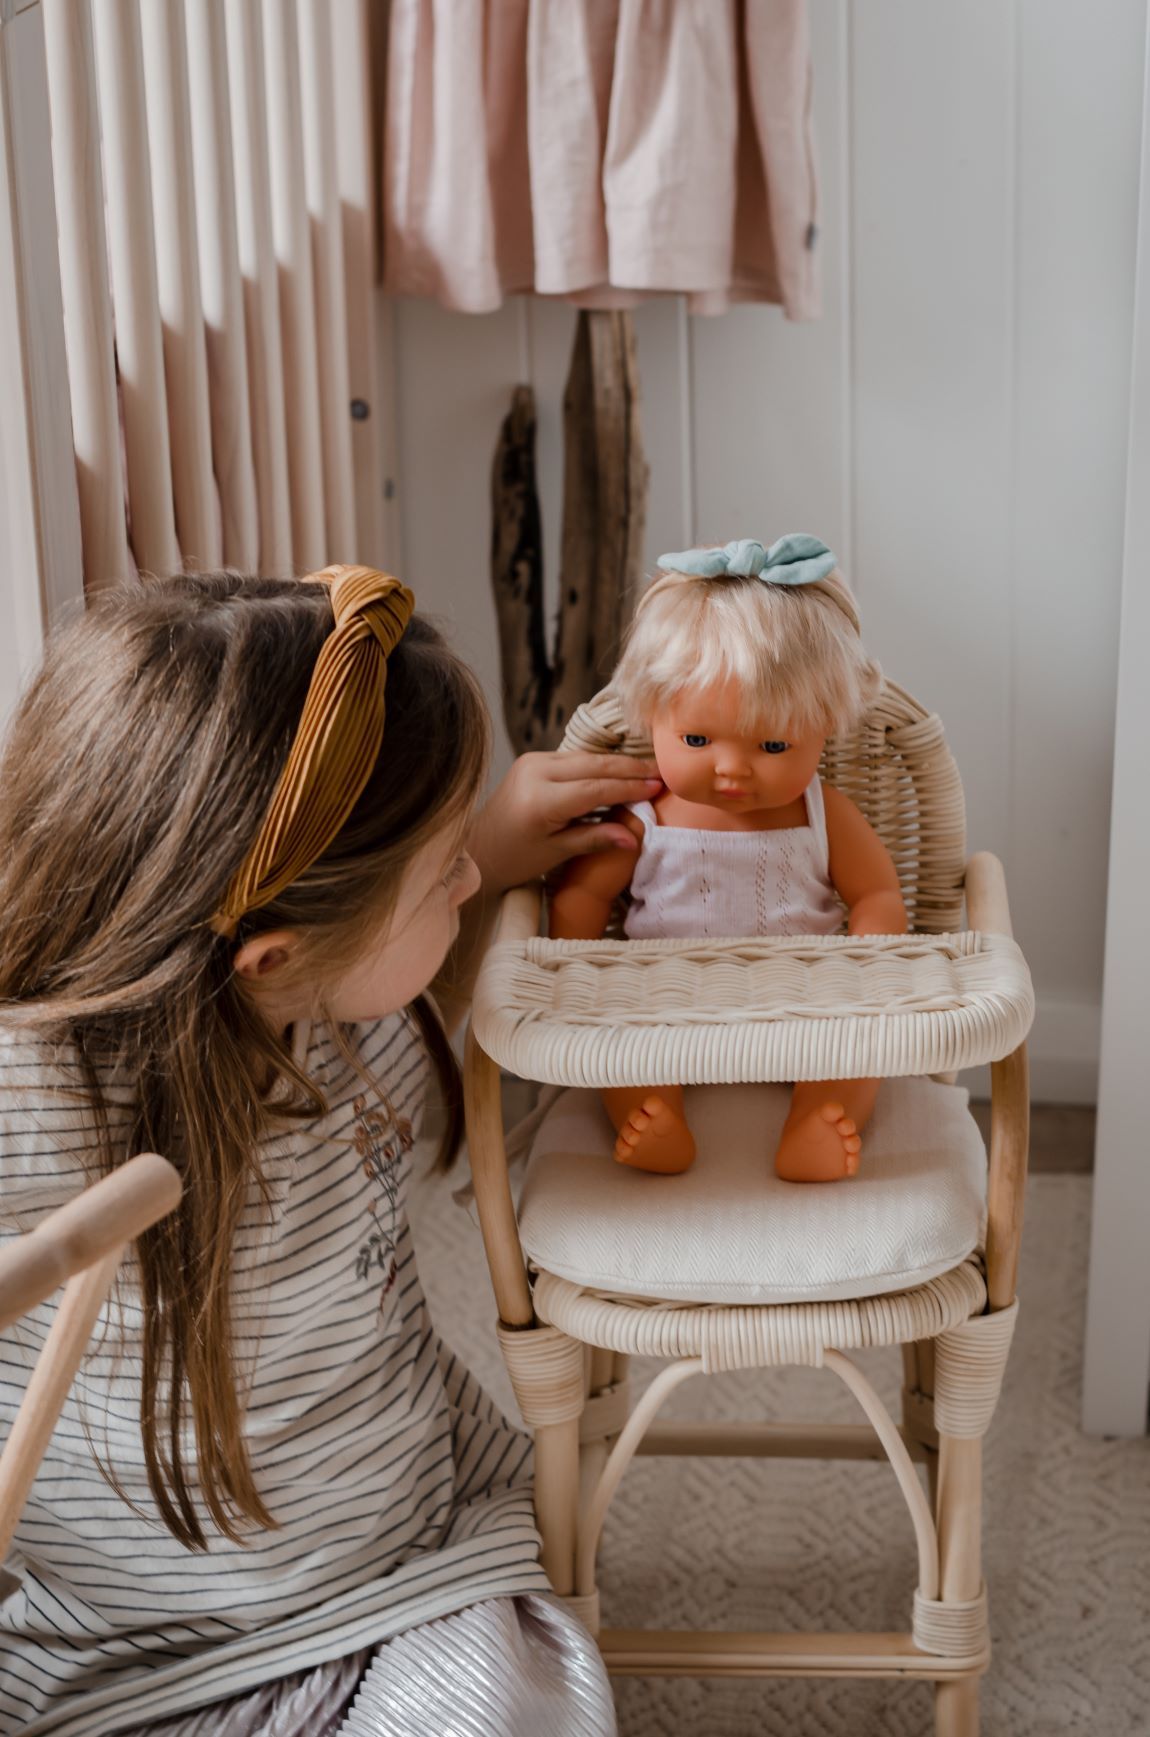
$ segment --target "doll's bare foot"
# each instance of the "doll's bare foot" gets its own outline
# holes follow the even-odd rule
[[[632,1108],[625,1121],[619,1126],[614,1155],[617,1161],[640,1169],[667,1174],[679,1173],[689,1168],[696,1155],[695,1141],[683,1117],[656,1094],[650,1094]]]
[[[780,1178],[797,1182],[817,1182],[838,1180],[857,1174],[861,1142],[854,1120],[847,1116],[843,1104],[835,1099],[813,1107],[796,1099],[783,1130],[775,1158],[776,1172]]]

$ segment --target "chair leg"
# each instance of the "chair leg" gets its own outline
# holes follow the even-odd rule
[[[929,1493],[932,1510],[937,1515],[938,1505],[939,1457],[937,1433],[933,1427],[933,1405],[935,1386],[935,1349],[933,1340],[919,1342],[917,1348],[919,1375],[919,1389],[930,1401],[932,1431],[932,1440],[926,1443],[928,1450],[927,1469]]]
[[[574,1592],[576,1534],[579,1508],[580,1472],[579,1421],[577,1417],[560,1422],[537,1425],[535,1432],[535,1512],[542,1543],[541,1556],[542,1565],[555,1592],[568,1597]]]
[[[940,1596],[943,1603],[971,1601],[979,1597],[982,1585],[981,1559],[982,1493],[981,1484],[982,1438],[969,1439],[940,1435],[937,1512],[940,1559]],[[979,1737],[979,1681],[976,1675],[935,1685],[935,1737]]]
[[[586,1401],[585,1346],[552,1326],[538,1326],[526,1330],[511,1328],[501,1322],[496,1325],[500,1345],[524,1423],[533,1431],[535,1448],[535,1513],[542,1544],[541,1561],[556,1594],[567,1597],[573,1593],[580,1476],[580,1424]]]
[[[580,1430],[580,1479],[579,1514],[585,1514],[617,1433],[596,1427],[586,1412]],[[587,1378],[586,1391],[589,1402],[599,1398],[613,1386],[616,1355],[612,1350],[587,1346],[584,1351]]]
[[[933,1420],[934,1374],[934,1340],[923,1340],[902,1346],[904,1375],[902,1414],[904,1430],[927,1450],[926,1464],[929,1498],[932,1511],[937,1517],[938,1473],[937,1437]]]
[[[935,1697],[935,1737],[979,1737],[980,1721],[979,1705],[980,1683],[976,1677],[936,1684]]]
[[[589,1347],[589,1393],[594,1395],[611,1385],[614,1379],[615,1352],[598,1347]]]

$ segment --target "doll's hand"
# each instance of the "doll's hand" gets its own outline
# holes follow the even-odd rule
[[[496,895],[511,887],[545,875],[574,856],[609,847],[638,848],[632,835],[621,823],[580,824],[580,818],[593,809],[650,799],[663,787],[656,763],[617,753],[571,752],[530,752],[519,757],[475,821],[468,847],[480,869],[485,893]]]

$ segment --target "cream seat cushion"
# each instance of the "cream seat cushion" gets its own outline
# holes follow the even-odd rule
[[[685,1105],[699,1152],[692,1169],[679,1176],[662,1176],[638,1171],[613,1160],[614,1132],[596,1090],[569,1089],[558,1098],[534,1137],[520,1204],[520,1232],[533,1265],[592,1289],[678,1301],[755,1304],[865,1297],[907,1289],[950,1269],[983,1244],[987,1157],[964,1090],[920,1078],[884,1081],[854,1179],[821,1185],[781,1182],[774,1174],[773,1155],[792,1095],[785,1085],[707,1085],[686,1088]]]

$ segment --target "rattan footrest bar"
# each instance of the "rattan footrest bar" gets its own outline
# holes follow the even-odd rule
[[[527,1079],[574,1086],[740,1083],[944,1073],[1002,1058],[1023,1042],[1035,1007],[1029,973],[1017,944],[1003,935],[965,932],[943,936],[754,938],[741,940],[555,941],[537,937],[494,944],[484,961],[473,1003],[473,1026],[480,1045],[498,1064]]]

